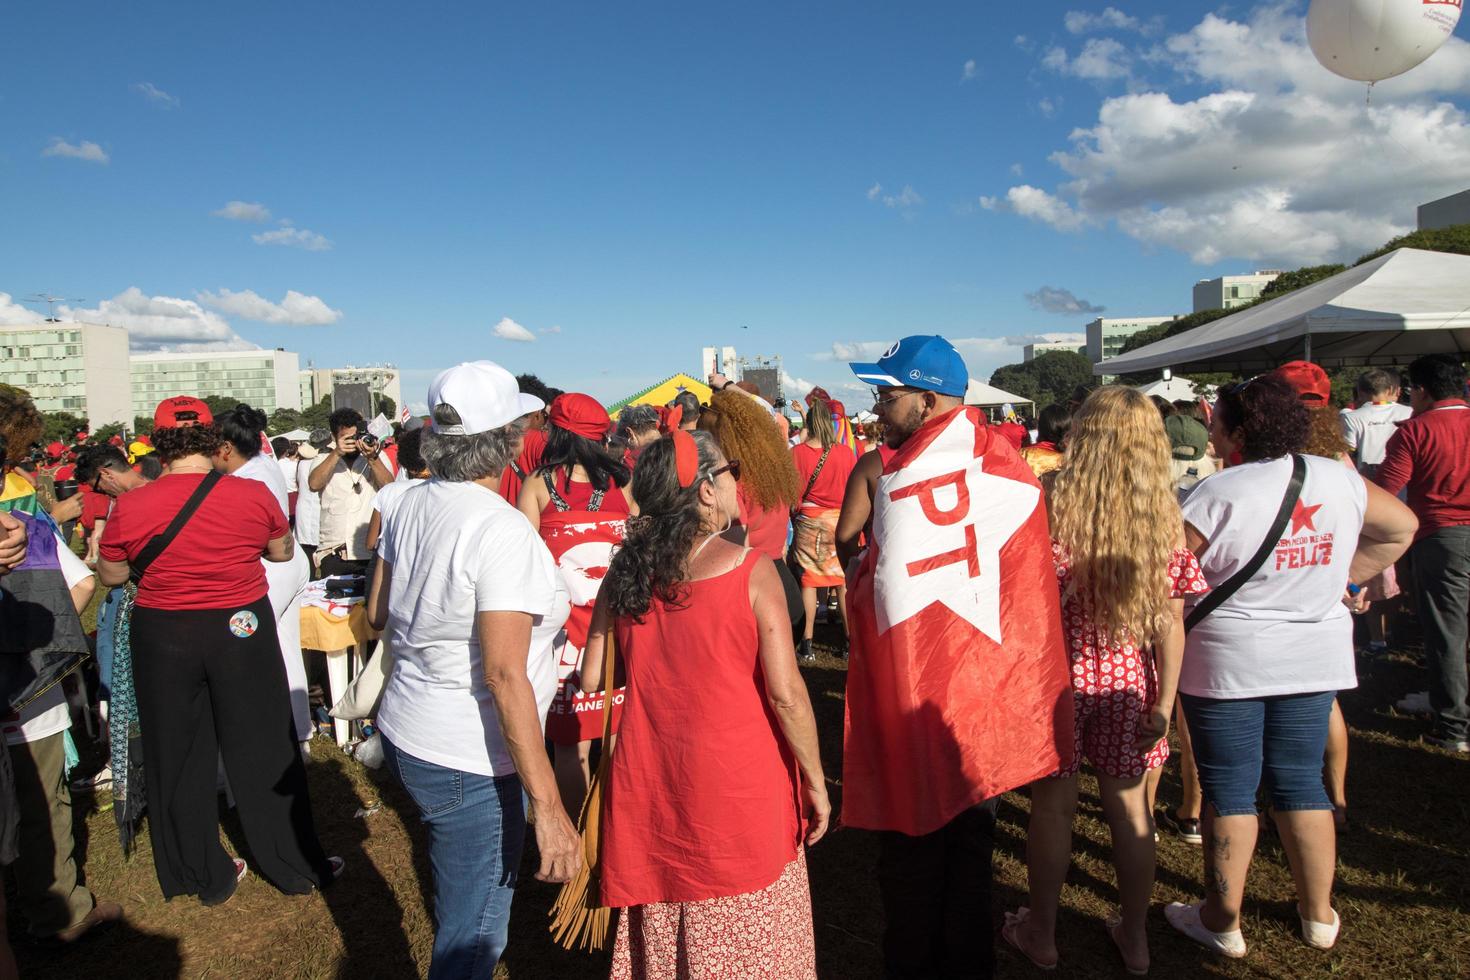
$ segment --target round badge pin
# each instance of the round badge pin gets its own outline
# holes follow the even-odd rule
[[[231,633],[238,638],[248,638],[256,632],[259,626],[258,616],[251,610],[241,610],[230,617],[228,625]]]

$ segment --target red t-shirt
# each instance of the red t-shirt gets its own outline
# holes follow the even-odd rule
[[[856,463],[856,458],[848,447],[839,443],[833,444],[819,475],[813,485],[812,476],[823,453],[821,448],[803,443],[792,449],[793,461],[798,472],[800,484],[804,491],[810,483],[813,489],[803,497],[803,505],[808,504],[818,509],[833,509],[841,507],[847,482]]]
[[[75,480],[75,465],[70,463],[57,467],[53,473],[53,481]]]
[[[503,471],[499,488],[500,495],[513,506],[517,506],[520,493],[525,477],[533,473],[540,465],[547,443],[547,436],[544,429],[535,429],[525,432],[521,451],[514,462]]]
[[[112,499],[109,495],[93,491],[90,486],[83,486],[81,490],[83,503],[80,518],[80,523],[87,533],[91,533],[97,520],[107,518]]]
[[[756,551],[760,551],[778,562],[784,561],[791,516],[786,508],[761,509],[754,501],[748,500],[742,487],[739,493],[740,512],[739,521],[746,529],[746,544]]]
[[[288,533],[285,517],[269,487],[258,481],[224,476],[166,550],[149,567],[139,587],[136,602],[141,607],[172,610],[238,607],[255,601],[267,593],[267,583],[261,558],[269,541]],[[116,562],[129,561],[138,555],[152,538],[163,532],[203,479],[203,474],[166,475],[149,484],[118,497],[99,544],[102,559]]]
[[[1470,407],[1461,399],[1449,399],[1435,403],[1433,408],[1401,423],[1388,441],[1384,458],[1374,477],[1376,483],[1392,495],[1407,489],[1407,504],[1420,520],[1416,540],[1442,528],[1470,524]]]

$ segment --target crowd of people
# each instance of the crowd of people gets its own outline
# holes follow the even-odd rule
[[[1370,656],[1388,649],[1391,606],[1412,598],[1424,640],[1428,690],[1411,705],[1432,719],[1425,743],[1460,756],[1470,753],[1466,653],[1470,590],[1470,426],[1464,366],[1452,355],[1423,356],[1398,373],[1369,368],[1340,412],[1320,366],[1296,361],[1193,401],[1166,402],[1121,385],[1089,386],[1038,413],[1035,428],[963,405],[969,370],[943,337],[909,336],[852,372],[875,392],[871,413],[858,416],[817,388],[789,415],[747,384],[713,374],[707,403],[686,391],[667,406],[629,405],[615,419],[589,394],[528,390],[491,361],[458,364],[432,381],[427,412],[381,437],[350,408],[301,441],[268,437],[266,414],[246,404],[218,414],[187,392],[161,402],[149,437],[42,444],[43,418],[23,393],[0,392],[1,673],[8,752],[0,752],[0,861],[10,865],[19,910],[33,936],[67,945],[126,913],[80,884],[71,815],[72,719],[101,722],[110,765],[84,789],[110,784],[123,847],[146,825],[161,894],[223,905],[252,870],[286,895],[324,889],[352,870],[320,844],[306,778],[315,724],[299,617],[310,581],[358,582],[386,678],[370,713],[388,771],[419,809],[434,881],[432,978],[489,977],[503,954],[526,837],[534,838],[538,880],[563,883],[567,908],[619,909],[611,937],[613,977],[816,976],[807,854],[836,822],[877,832],[884,971],[889,977],[988,976],[994,969],[990,883],[999,798],[1028,791],[1027,903],[1005,913],[1000,939],[1042,970],[1068,960],[1057,922],[1084,762],[1096,773],[1116,871],[1118,912],[1101,923],[1129,974],[1149,972],[1148,924],[1160,831],[1204,848],[1203,899],[1163,909],[1181,936],[1229,958],[1248,954],[1241,918],[1250,861],[1263,823],[1275,825],[1292,871],[1303,943],[1328,950],[1344,924],[1332,900],[1337,834],[1346,821],[1347,732],[1336,694],[1356,686],[1355,625]],[[815,661],[815,625],[825,619],[848,666],[841,813],[835,814],[801,664]],[[220,844],[220,791],[238,811],[250,863]],[[1155,806],[1174,733],[1184,794],[1177,809]],[[572,930],[594,946],[604,939],[595,916]],[[8,946],[0,945],[0,979],[16,973]]]

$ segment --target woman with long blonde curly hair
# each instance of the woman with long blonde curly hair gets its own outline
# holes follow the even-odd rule
[[[1091,393],[1073,417],[1062,466],[1050,481],[1049,506],[1055,560],[1071,659],[1076,717],[1074,753],[1070,766],[1033,784],[1028,843],[1029,906],[1007,914],[1003,937],[1041,968],[1056,965],[1055,923],[1060,892],[1070,861],[1072,823],[1077,801],[1077,775],[1084,755],[1097,772],[1103,808],[1112,836],[1122,915],[1108,918],[1107,929],[1130,973],[1147,971],[1146,917],[1154,881],[1155,849],[1147,793],[1147,774],[1164,763],[1184,644],[1183,596],[1206,590],[1196,557],[1187,550],[1172,473],[1170,444],[1157,409],[1147,397],[1127,387],[1108,386]]]

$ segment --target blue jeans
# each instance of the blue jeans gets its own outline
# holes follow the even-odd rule
[[[1203,797],[1221,817],[1256,813],[1256,796],[1264,770],[1273,807],[1279,811],[1332,809],[1323,782],[1323,768],[1330,713],[1336,691],[1257,698],[1221,700],[1179,694],[1188,724]]]
[[[116,586],[108,591],[97,617],[96,653],[99,673],[99,700],[111,700],[112,672],[115,650],[115,631],[124,589]]]
[[[434,879],[436,931],[429,980],[491,977],[506,945],[511,907],[526,830],[524,793],[518,776],[489,777],[448,768],[413,757],[382,738],[388,768],[397,775],[419,809],[430,836],[430,856]]]

